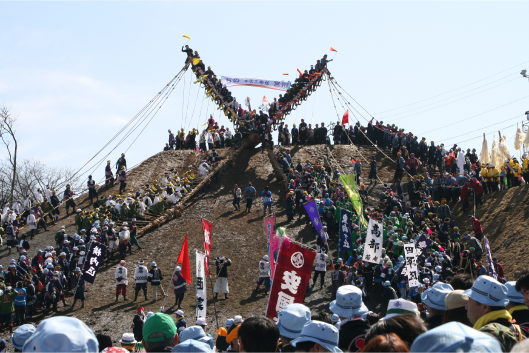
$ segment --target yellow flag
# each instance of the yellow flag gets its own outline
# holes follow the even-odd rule
[[[201,62],[200,58],[194,58],[193,61],[193,65],[196,65]]]
[[[191,38],[187,35],[184,34],[183,37],[189,39],[190,41]]]

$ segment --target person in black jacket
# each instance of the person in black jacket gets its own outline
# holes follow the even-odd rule
[[[163,291],[163,287],[161,287],[161,281],[163,280],[163,276],[160,269],[157,266],[156,262],[153,261],[151,264],[151,270],[149,270],[149,272],[147,280],[151,285],[153,289],[153,299],[152,301],[153,303],[157,301],[157,289],[159,285],[163,295],[166,296],[165,292]]]
[[[142,307],[137,307],[137,312],[133,319],[133,330],[134,338],[139,342],[144,339],[143,338],[143,329],[144,321],[146,318],[144,312],[144,308]]]
[[[227,267],[231,265],[231,259],[221,256],[213,260],[216,268],[216,281],[214,289],[215,299],[217,299],[218,295],[221,291],[225,294],[225,299],[228,299],[229,288],[228,285],[228,271]]]
[[[56,192],[54,189],[52,192],[52,197],[51,195],[50,200],[53,206],[52,214],[52,218],[54,225],[55,225],[59,218],[60,212],[59,208],[60,202],[56,194]]]

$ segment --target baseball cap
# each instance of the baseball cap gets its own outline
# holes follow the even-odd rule
[[[198,341],[196,340],[190,339],[175,346],[172,350],[172,352],[212,352],[212,351],[209,345],[203,342]]]
[[[507,287],[488,275],[483,275],[478,277],[471,288],[463,292],[462,295],[469,297],[474,300],[482,304],[490,306],[506,306],[510,300],[507,297]]]
[[[410,348],[410,352],[501,352],[502,350],[498,340],[493,336],[489,334],[481,332],[459,322],[450,322],[423,333],[417,337]]]
[[[147,342],[160,342],[175,336],[177,330],[172,317],[166,314],[162,313],[155,313],[147,318],[143,327],[143,339]]]
[[[280,335],[284,336],[288,338],[293,339],[299,337],[304,326],[307,322],[311,320],[311,314],[309,308],[302,304],[290,304],[285,306],[282,311],[278,315],[279,319],[277,325]]]
[[[93,332],[88,326],[78,319],[64,316],[59,316],[43,320],[33,334],[28,339],[25,343],[22,350],[24,352],[99,352],[99,344],[96,337]],[[66,326],[69,330],[64,330]]]

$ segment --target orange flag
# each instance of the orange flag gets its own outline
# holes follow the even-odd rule
[[[302,72],[298,69],[297,70],[299,73],[301,77],[303,75]]]
[[[332,47],[330,47],[330,51],[338,52],[336,51],[338,50],[336,50]]]
[[[266,96],[264,96],[262,102],[263,103],[267,103],[268,102]]]
[[[290,75],[287,73],[283,73],[283,75]]]
[[[177,262],[181,263],[182,270],[181,273],[182,276],[190,285],[191,281],[191,275],[189,259],[188,246],[188,239],[187,234],[186,234],[184,242],[182,246],[182,248],[178,257]]]

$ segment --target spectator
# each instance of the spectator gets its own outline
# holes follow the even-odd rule
[[[468,317],[474,328],[482,332],[490,334],[498,340],[503,347],[504,351],[509,352],[514,345],[523,338],[518,337],[517,330],[511,323],[512,317],[505,308],[509,301],[507,298],[507,287],[500,283],[490,276],[479,276],[471,289],[464,291],[463,295],[468,296],[469,300],[466,307]]]
[[[527,305],[529,308],[529,269],[524,268],[520,273],[516,282],[515,289],[523,295],[523,303]]]
[[[442,325],[444,312],[447,310],[444,300],[447,294],[453,291],[453,289],[449,284],[438,282],[431,287],[426,290],[422,296],[423,303],[427,308],[428,312],[428,316],[426,320],[426,324],[429,330]]]
[[[450,282],[450,284],[454,290],[466,290],[471,288],[474,282],[474,281],[471,275],[467,273],[462,273],[455,276],[454,276]]]
[[[389,333],[395,334],[410,348],[415,339],[426,331],[423,323],[417,315],[404,314],[388,318],[387,317],[374,324],[365,336],[365,340],[364,345],[367,345],[371,340],[380,335],[391,334]]]
[[[203,329],[199,326],[194,326],[187,328],[180,332],[179,337],[179,342],[182,343],[186,342],[188,340],[194,340],[207,344],[210,349],[212,348],[210,343],[211,339],[211,338],[207,336]]]
[[[305,324],[311,320],[311,314],[309,308],[302,304],[291,304],[284,307],[278,315],[279,319],[277,323],[281,340],[281,352],[295,352],[295,347],[291,346],[291,341],[299,337]]]
[[[233,206],[234,206],[236,211],[239,210],[240,212],[240,205],[241,193],[242,193],[240,188],[239,188],[237,184],[234,185],[233,194],[234,197],[233,202]]]
[[[193,340],[191,339],[177,345],[173,348],[172,352],[201,352],[208,353],[212,352],[212,351],[208,344],[199,341]]]
[[[173,320],[169,315],[162,313],[155,313],[148,317],[143,327],[143,338],[142,343],[147,353],[148,352],[171,352],[176,338],[177,330]]]
[[[273,201],[271,195],[272,197],[272,193],[269,191],[269,187],[265,185],[265,189],[262,193],[263,201],[263,216],[266,216],[267,214],[267,208],[268,210],[268,214],[272,214],[272,207]]]
[[[337,292],[336,299],[330,303],[330,310],[334,313],[338,315],[341,321],[339,335],[339,348],[344,351],[356,352],[363,348],[364,337],[370,328],[369,323],[363,319],[362,315],[366,314],[369,311],[362,301],[362,290],[357,287],[350,285],[346,285],[339,288]]]
[[[411,347],[410,352],[471,352],[501,352],[502,350],[498,341],[492,336],[481,332],[457,322],[450,322],[426,332],[419,336],[414,342]]]
[[[279,337],[279,330],[276,324],[269,318],[262,316],[252,316],[244,321],[240,326],[238,333],[240,352],[275,352],[277,348],[277,344]]]
[[[36,330],[36,329],[33,325],[29,324],[25,324],[21,326],[17,328],[17,329],[13,334],[11,338],[11,342],[14,348],[15,348],[15,352],[22,352],[22,349],[25,343],[33,334]]]
[[[24,352],[84,352],[88,353],[99,352],[99,346],[97,338],[88,326],[78,319],[64,316],[57,316],[42,321],[34,333],[25,343],[22,350]]]
[[[520,292],[516,290],[516,281],[510,281],[505,284],[507,288],[507,298],[510,300],[506,308],[508,310],[512,317],[520,327],[526,340],[529,335],[529,310],[528,306],[523,303],[524,296]]]
[[[246,202],[247,202],[245,212],[251,213],[251,208],[254,197],[255,199],[256,193],[256,189],[253,187],[251,182],[249,182],[248,187],[245,189],[244,194],[245,192]]]
[[[397,335],[393,333],[388,333],[390,334],[379,335],[372,339],[369,343],[365,345],[361,352],[409,352],[409,348]]]
[[[100,351],[102,351],[107,348],[112,347],[113,344],[110,336],[101,334],[95,335],[98,342]]]
[[[338,353],[343,351],[338,346],[339,336],[339,332],[337,328],[329,324],[318,321],[310,321],[304,326],[299,338],[291,343],[296,347],[296,352],[315,352],[326,351]]]
[[[443,315],[443,324],[449,323],[454,321],[459,322],[471,327],[472,326],[467,316],[467,312],[465,307],[468,302],[468,297],[462,296],[463,290],[454,290],[446,295],[444,300],[445,302],[446,310]]]

